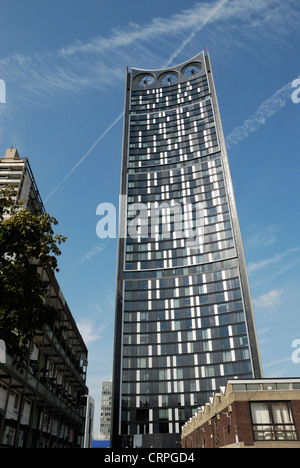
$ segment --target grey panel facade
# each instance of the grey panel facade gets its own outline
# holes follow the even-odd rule
[[[114,362],[112,447],[154,447],[159,438],[161,447],[172,448],[180,439],[180,427],[229,378],[261,378],[261,368],[244,256],[225,143],[209,57],[202,52],[188,62],[166,70],[133,70],[127,74],[121,188],[120,227],[126,226],[125,234],[120,231],[118,258]]]

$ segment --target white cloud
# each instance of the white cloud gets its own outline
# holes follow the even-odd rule
[[[86,43],[78,41],[60,49],[59,54],[64,57],[69,57],[79,53],[102,53],[135,44],[139,41],[147,43],[157,39],[162,36],[166,36],[183,34],[188,32],[190,36],[195,31],[199,31],[208,23],[217,23],[222,21],[226,22],[226,26],[228,29],[229,22],[238,20],[247,23],[256,28],[263,23],[275,22],[278,28],[288,14],[283,14],[282,3],[277,0],[220,0],[212,2],[197,2],[192,8],[184,10],[167,18],[157,17],[147,24],[141,24],[131,23],[125,28],[115,28],[109,37],[99,36]],[[288,0],[285,4],[285,12],[289,11],[289,7],[293,7],[294,0]]]
[[[257,36],[258,33],[278,34],[287,24],[291,28],[299,24],[299,14],[294,10],[295,0],[288,0],[283,4],[278,0],[218,0],[213,2],[198,2],[191,8],[165,18],[154,18],[146,24],[130,24],[126,27],[113,29],[107,36],[99,36],[88,42],[77,41],[56,51],[37,53],[30,55],[12,54],[0,60],[0,77],[6,80],[7,87],[14,90],[14,98],[28,103],[37,102],[41,105],[59,105],[60,101],[58,94],[67,93],[77,94],[87,89],[106,89],[117,82],[123,85],[125,73],[124,68],[126,63],[133,64],[142,57],[151,67],[151,63],[161,66],[167,60],[167,64],[171,64],[186,47],[206,25],[214,25],[210,33],[218,42],[230,28],[235,29],[237,23],[243,25],[243,32]],[[168,59],[168,54],[175,49]]]
[[[97,341],[102,338],[104,332],[106,327],[107,326],[103,325],[96,327],[94,321],[90,320],[84,320],[86,321],[77,323],[78,328],[86,345],[87,345],[93,342]]]
[[[281,364],[284,364],[288,362],[291,362],[291,356],[289,356],[272,362],[267,363],[263,366],[264,368],[277,367]],[[282,372],[278,371],[277,373],[280,375],[282,375]]]
[[[110,37],[106,37],[100,36],[95,38],[91,41],[86,43],[79,41],[59,50],[59,54],[64,57],[80,53],[104,53],[109,50],[127,47],[140,41],[144,42],[148,42],[163,35],[177,35],[189,31],[193,28],[199,29],[199,25],[205,24],[219,6],[229,2],[227,0],[212,3],[211,2],[197,3],[192,9],[184,10],[180,14],[172,15],[168,18],[154,18],[149,24],[141,24],[131,23],[125,28],[114,29]]]
[[[282,231],[282,227],[275,224],[268,226],[257,226],[250,228],[252,232],[250,236],[246,237],[245,244],[248,248],[253,248],[257,249],[258,248],[265,247],[272,244],[276,241],[278,232]]]
[[[248,227],[244,242],[245,246],[250,249],[256,249],[268,246],[273,244],[277,239],[277,234],[282,230],[282,226],[280,226],[273,224],[275,225],[255,225]]]
[[[282,253],[274,255],[274,256],[267,259],[265,259],[255,263],[253,262],[248,264],[247,267],[248,273],[252,273],[258,270],[260,270],[273,264],[279,262],[287,257],[300,251],[300,248],[292,248],[294,249],[289,249],[286,251]]]
[[[254,306],[261,308],[270,307],[274,306],[278,303],[281,296],[281,292],[277,290],[274,290],[267,293],[254,299],[253,302]]]
[[[165,18],[155,18],[147,24],[130,24],[124,28],[113,29],[107,37],[99,36],[86,43],[79,41],[53,52],[36,53],[29,56],[14,54],[0,60],[0,73],[7,81],[7,85],[13,92],[14,99],[27,105],[60,106],[60,96],[69,94],[78,95],[84,90],[95,89],[107,89],[113,84],[124,82],[124,59],[133,64],[136,56],[150,62],[155,60],[157,67],[166,60],[162,53],[177,47],[165,63],[165,67],[170,65],[207,24],[215,25],[210,34],[217,36],[218,42],[224,35],[224,28],[228,31],[230,27],[235,28],[237,23],[243,25],[244,33],[256,35],[258,31],[274,33],[285,28],[287,23],[291,29],[299,23],[299,15],[294,10],[295,0],[287,0],[284,5],[278,0],[217,0],[213,2],[198,2],[191,8]],[[229,146],[236,144],[262,125],[286,103],[290,92],[288,84],[260,106],[257,112],[240,127],[232,132],[227,139]],[[86,158],[95,147],[122,117],[122,113],[104,132],[86,153],[54,189],[48,197],[48,200]],[[170,41],[163,47],[157,48],[157,44],[164,40]]]
[[[106,245],[104,244],[100,245],[97,245],[92,248],[85,256],[81,261],[82,262],[87,261],[91,259],[95,256],[102,252],[105,249]]]

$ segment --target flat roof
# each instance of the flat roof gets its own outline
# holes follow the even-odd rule
[[[278,378],[246,379],[228,379],[225,386],[220,387],[218,391],[215,391],[206,403],[202,406],[197,408],[197,412],[182,426],[182,436],[184,437],[211,418],[215,414],[215,410],[231,405],[236,399],[243,401],[245,400],[247,392],[255,392],[256,397],[265,399],[270,392],[274,392],[279,398],[280,392],[284,393],[286,398],[286,392],[289,392],[289,395],[293,394],[297,400],[300,400],[300,378],[291,377],[293,378]]]

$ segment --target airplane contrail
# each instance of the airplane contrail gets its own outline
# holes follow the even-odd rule
[[[226,144],[228,149],[232,148],[245,139],[252,133],[256,131],[267,122],[270,118],[276,114],[290,101],[292,102],[292,98],[293,84],[296,80],[292,82],[288,83],[276,92],[269,98],[262,103],[254,114],[249,117],[244,123],[233,130],[226,138]]]
[[[229,0],[221,0],[212,10],[210,14],[206,17],[199,27],[194,30],[191,35],[188,36],[181,44],[178,48],[171,56],[165,64],[164,67],[165,68],[169,67],[172,63],[183,50],[186,46],[206,25],[216,14],[228,1]]]
[[[95,142],[85,154],[76,164],[71,170],[61,181],[52,191],[48,196],[45,201],[46,202],[50,199],[61,186],[70,176],[83,162],[89,155],[98,144],[121,119],[124,115],[124,112],[117,117],[117,118],[104,132]]]
[[[205,26],[213,17],[224,5],[229,0],[221,0],[201,24],[200,27],[195,29],[192,34],[187,37],[170,57],[166,63],[165,62],[164,68],[167,68],[183,50],[190,41],[195,37],[197,33],[201,31]],[[124,111],[104,132],[95,142],[87,152],[76,164],[71,170],[52,191],[45,200],[45,203],[50,199],[63,184],[70,176],[84,161],[98,144],[120,120],[124,115]]]

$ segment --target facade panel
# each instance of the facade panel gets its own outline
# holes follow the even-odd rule
[[[190,61],[168,70],[147,71],[134,69],[127,74],[121,190],[120,226],[126,226],[126,233],[121,233],[119,241],[115,339],[112,446],[154,446],[160,433],[160,446],[172,447],[180,437],[180,426],[229,378],[262,377],[245,263],[225,144],[209,58],[203,52]]]

